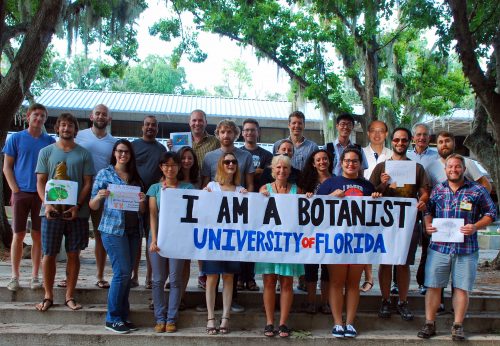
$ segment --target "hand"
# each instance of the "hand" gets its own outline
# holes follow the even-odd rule
[[[305,194],[307,198],[311,198],[314,194],[313,192],[308,192]]]
[[[267,187],[265,190],[261,191],[261,194],[267,197],[271,196],[270,195],[269,190],[268,192]]]
[[[54,206],[55,205],[50,204],[46,204],[45,207],[45,217],[50,220],[55,219],[57,218],[51,216],[51,213],[59,213]]]
[[[388,183],[391,178],[388,174],[384,172],[384,173],[381,174],[381,179],[380,177],[381,183],[386,184]]]
[[[166,144],[167,142],[167,147],[169,150],[170,151],[172,150],[173,146],[173,141],[171,139],[167,139]]]
[[[151,252],[155,252],[155,253],[159,252],[160,248],[157,245],[157,244],[156,240],[152,240],[150,245],[149,250]]]
[[[206,187],[202,189],[209,192],[213,192],[212,191],[210,188]]]
[[[460,227],[460,232],[464,234],[465,235],[469,235],[467,236],[473,235],[477,230],[477,226],[476,228],[475,224],[467,224],[467,225]]]
[[[62,219],[71,221],[72,220],[76,219],[78,215],[78,206],[72,206],[63,213],[63,215]]]
[[[378,192],[373,192],[371,195],[372,198],[378,198],[383,197],[382,193]]]
[[[240,190],[240,193],[244,194],[248,193],[247,189],[244,188]]]
[[[105,199],[105,198],[109,196],[110,192],[110,191],[106,189],[102,189],[98,191],[97,196],[99,200]]]
[[[426,203],[422,201],[418,201],[417,206],[418,211],[425,211],[426,209]]]
[[[336,190],[329,194],[330,196],[339,197],[343,197],[345,196],[345,192],[344,191],[340,189],[336,189]]]
[[[436,232],[437,230],[432,224],[428,224],[427,226],[426,224],[426,230],[427,234],[431,235],[431,234]]]
[[[139,201],[140,203],[145,201],[146,200],[146,196],[145,193],[141,192],[139,194]]]

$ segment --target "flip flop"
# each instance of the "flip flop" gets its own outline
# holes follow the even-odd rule
[[[44,298],[41,303],[40,303],[36,305],[35,306],[36,309],[41,312],[44,312],[50,309],[53,305],[53,301],[52,299]]]
[[[58,284],[57,282],[57,287],[64,288],[68,287],[67,286],[67,282],[66,279],[61,280]]]
[[[82,306],[76,303],[75,299],[74,298],[70,298],[65,301],[64,305],[68,307],[70,310],[75,311],[82,309]],[[70,301],[73,305],[73,307],[72,307],[69,305]]]
[[[370,291],[373,287],[373,283],[368,281],[365,281],[362,285],[360,289],[362,292],[366,292]]]
[[[95,287],[96,286],[102,289],[106,289],[110,288],[110,285],[108,281],[104,280],[99,280],[95,283]]]

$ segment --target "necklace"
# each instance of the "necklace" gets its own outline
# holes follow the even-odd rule
[[[276,183],[277,182],[274,182],[274,186],[277,193],[279,193],[283,192],[286,193],[288,189],[288,181],[286,184],[284,188],[284,190],[282,187],[281,192],[280,191],[280,189]]]

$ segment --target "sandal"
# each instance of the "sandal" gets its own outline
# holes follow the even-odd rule
[[[247,289],[250,291],[259,291],[260,289],[258,285],[256,284],[255,280],[251,280],[247,282]]]
[[[229,317],[222,317],[221,320],[221,325],[219,326],[219,330],[220,334],[227,334],[231,331],[230,330],[228,326],[229,322]],[[226,320],[227,325],[223,327],[222,326],[222,321],[225,320]]]
[[[214,335],[218,334],[218,331],[216,327],[208,327],[208,324],[206,328],[206,333],[209,335]],[[209,321],[214,321],[214,325],[215,323],[215,318],[209,318],[211,319],[207,319],[207,325]]]
[[[366,292],[370,291],[373,287],[373,282],[367,281],[365,281],[362,285],[360,289],[362,292]]]
[[[277,334],[276,333],[274,329],[274,326],[272,324],[268,324],[267,326],[266,324],[264,331],[264,335],[267,337],[273,337]]]
[[[236,289],[239,291],[241,291],[245,290],[245,285],[243,281],[238,280],[236,285]]]
[[[108,281],[104,280],[99,280],[95,283],[95,287],[96,286],[102,289],[106,289],[110,288],[110,285]]]
[[[152,289],[152,281],[150,280],[146,280],[145,283],[145,289]]]
[[[68,307],[70,310],[75,311],[82,309],[82,306],[79,304],[77,304],[74,298],[70,298],[65,301],[64,305]],[[73,307],[69,305],[71,304],[68,303],[72,303]]]
[[[286,338],[290,336],[291,331],[285,324],[279,326],[278,333],[281,338]]]
[[[34,307],[39,311],[44,312],[50,309],[53,305],[53,301],[52,299],[44,298],[41,303],[38,304]]]

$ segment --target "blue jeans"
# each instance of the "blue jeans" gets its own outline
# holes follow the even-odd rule
[[[177,319],[179,306],[181,301],[181,297],[183,288],[183,269],[185,261],[184,259],[175,259],[162,257],[158,253],[150,252],[150,262],[152,269],[152,293],[154,308],[154,314],[157,323],[175,323]],[[167,312],[166,295],[164,287],[167,277],[167,260],[168,262],[169,270],[170,286],[168,308]],[[151,237],[148,242],[148,250],[151,239]]]
[[[113,276],[108,295],[108,305],[106,318],[106,322],[124,322],[128,320],[129,310],[129,296],[131,276],[139,246],[141,239],[139,234],[130,236],[126,234],[119,236],[101,232],[101,237],[103,245],[109,257],[112,266]]]

